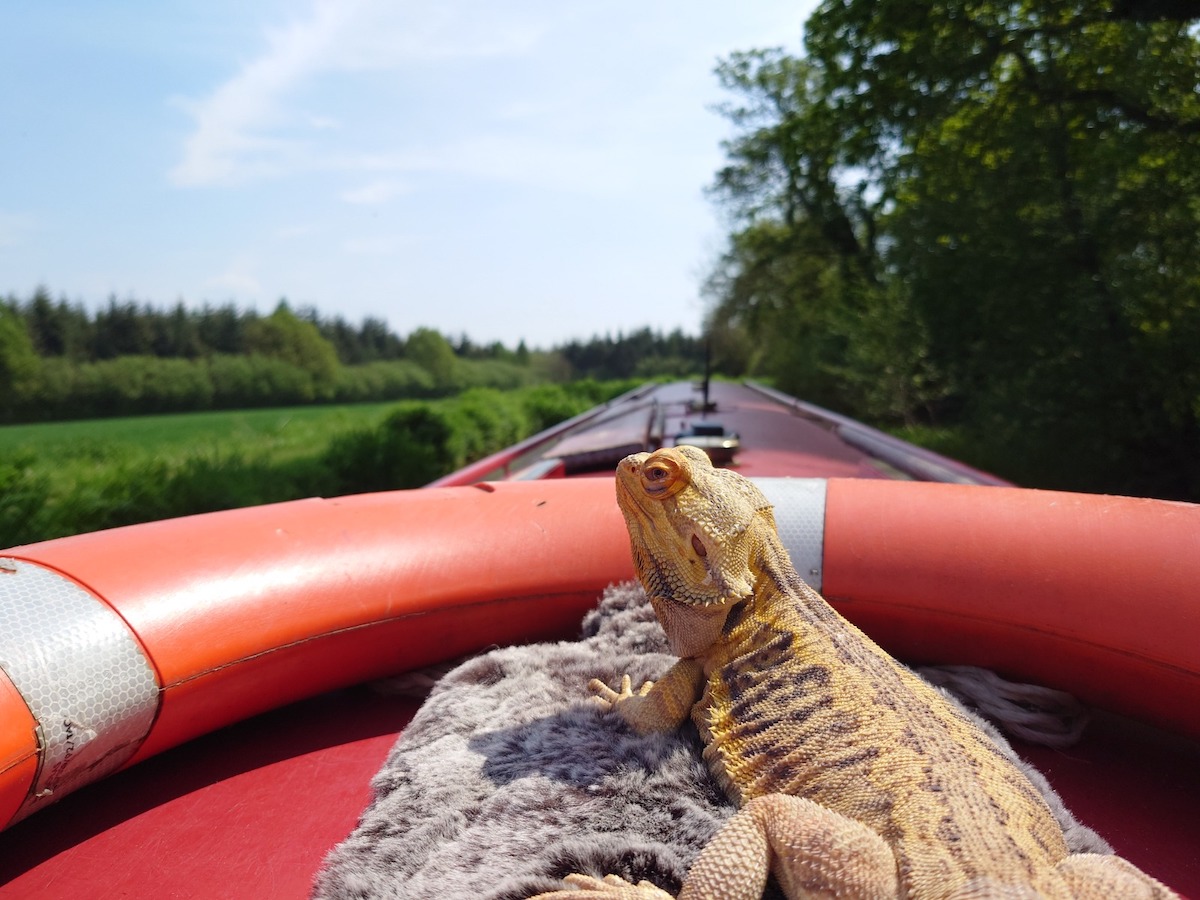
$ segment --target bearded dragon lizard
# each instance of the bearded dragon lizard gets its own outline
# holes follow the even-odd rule
[[[938,898],[1119,898],[1176,896],[1121,857],[1069,852],[1060,827],[1039,792],[990,738],[943,695],[899,664],[799,578],[778,538],[771,506],[753,483],[732,471],[714,468],[702,450],[684,446],[628,456],[617,467],[617,499],[628,526],[635,566],[677,661],[661,680],[634,692],[626,675],[618,692],[593,679],[594,699],[641,733],[676,729],[690,715],[699,730],[709,770],[739,809],[702,851],[687,875],[680,898],[758,898],[772,872],[787,897]],[[539,896],[561,900],[670,897],[653,884],[575,874],[567,877],[568,888]]]

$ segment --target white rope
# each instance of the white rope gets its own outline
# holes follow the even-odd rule
[[[1029,742],[1056,748],[1070,747],[1079,740],[1090,718],[1086,707],[1071,694],[1042,686],[1008,681],[990,670],[978,667],[945,665],[921,667],[914,670],[932,684],[946,689],[1011,735]]]

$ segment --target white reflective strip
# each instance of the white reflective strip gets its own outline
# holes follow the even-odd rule
[[[822,590],[823,556],[826,493],[826,480],[809,478],[754,478],[754,482],[763,492],[772,504],[780,538],[798,573],[812,588]]]
[[[23,696],[38,724],[41,743],[38,775],[31,792],[13,821],[24,817],[73,790],[115,771],[134,754],[153,724],[159,701],[159,685],[154,671],[129,627],[112,609],[71,580],[45,567],[19,560],[0,558],[0,665]]]

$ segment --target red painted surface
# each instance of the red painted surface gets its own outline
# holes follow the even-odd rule
[[[711,387],[711,396],[718,406],[717,411],[705,417],[686,409],[687,401],[696,395],[687,385],[665,385],[655,393],[668,411],[665,432],[669,437],[697,421],[712,420],[739,434],[742,448],[735,457],[733,468],[747,477],[774,476],[809,477],[851,477],[882,478],[889,477],[867,455],[843,443],[831,431],[792,413],[778,404],[742,385],[715,381]]]
[[[26,703],[4,671],[0,670],[0,728],[0,822],[8,822],[21,807],[37,775],[39,746],[36,731],[37,724]]]
[[[369,783],[401,729],[416,711],[417,701],[376,696],[362,689],[329,694],[290,706],[193,741],[81,791],[0,835],[0,896],[6,900],[116,900],[120,898],[305,898],[327,850],[350,833],[369,798]]]
[[[1079,745],[1062,751],[1022,744],[1015,745],[1022,756],[1040,769],[1079,820],[1099,832],[1120,854],[1187,897],[1200,897],[1200,843],[1196,820],[1197,804],[1200,800],[1200,745],[1179,736],[1154,729],[1138,722],[1098,711]]]

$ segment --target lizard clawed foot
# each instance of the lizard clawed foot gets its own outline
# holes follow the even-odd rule
[[[653,687],[654,682],[646,681],[635,695],[632,689],[631,678],[627,674],[622,676],[619,692],[615,691],[599,679],[592,679],[587,686],[593,693],[592,701],[606,711],[612,709],[622,702],[638,697],[645,697]]]
[[[602,879],[580,874],[570,874],[564,880],[570,887],[566,889],[537,895],[531,900],[593,900],[604,896],[613,900],[674,900],[671,895],[644,879],[636,885],[616,875],[607,875]]]

